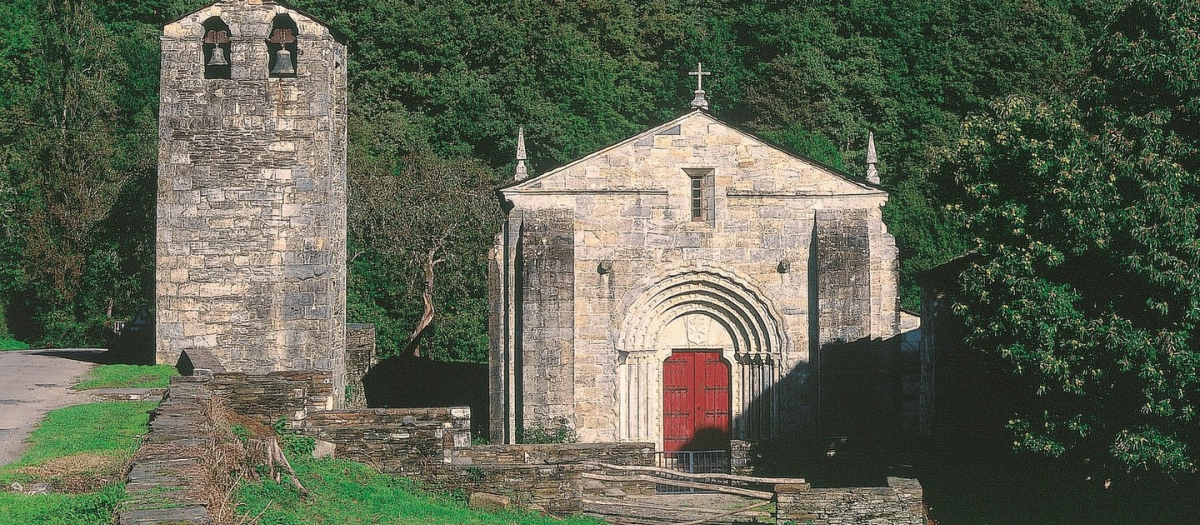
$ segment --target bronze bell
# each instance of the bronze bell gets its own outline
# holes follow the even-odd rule
[[[271,75],[291,75],[296,73],[292,63],[291,54],[287,49],[279,49],[276,54],[276,60],[274,66],[271,71]]]
[[[218,46],[213,48],[211,57],[207,65],[210,66],[227,66],[230,65],[224,55],[224,50]]]

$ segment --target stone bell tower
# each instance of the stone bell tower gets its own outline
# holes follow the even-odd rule
[[[345,387],[346,255],[346,43],[337,33],[306,14],[271,0],[221,0],[168,24],[162,36],[157,206],[156,353],[158,363],[175,364],[183,353],[217,360],[226,370],[252,372],[307,369],[331,370],[339,404]]]

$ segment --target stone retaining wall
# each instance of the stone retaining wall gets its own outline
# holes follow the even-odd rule
[[[301,429],[306,418],[315,413],[333,409],[335,401],[333,380],[330,372],[314,370],[297,371],[280,371],[263,374],[250,374],[238,372],[216,373],[208,384],[209,391],[220,399],[225,406],[237,413],[267,426],[272,426],[281,418],[286,419],[288,428]]]
[[[652,466],[654,445],[650,443],[588,443],[584,444],[533,444],[472,446],[448,451],[447,464],[430,481],[438,484],[471,492],[484,492],[505,496],[517,505],[558,515],[580,513],[583,509],[583,494],[590,488],[582,478],[582,472],[593,472],[612,475],[620,474],[598,466],[596,462],[620,465]],[[645,482],[607,483],[605,489],[618,489],[627,494],[649,495],[654,493],[654,484]]]
[[[470,409],[466,407],[447,408],[379,409],[322,411],[309,414],[300,430],[305,435],[334,444],[334,456],[371,465],[381,471],[415,477],[432,476],[447,460],[449,450],[470,445]]]
[[[808,484],[781,484],[775,486],[777,502],[776,520],[803,523],[810,522],[816,525],[926,525],[922,487],[916,479],[888,477],[888,487],[818,488],[814,489]]]
[[[233,409],[268,424],[283,414],[296,412],[289,425],[296,431],[325,443],[335,457],[361,462],[385,472],[416,478],[436,486],[503,495],[517,505],[557,514],[581,512],[585,485],[580,474],[585,471],[619,475],[593,464],[597,462],[622,465],[653,465],[653,443],[532,444],[471,446],[471,412],[469,407],[326,410],[314,405],[312,391],[322,392],[325,379],[321,373],[275,373],[264,376],[221,374],[211,383],[215,393],[244,396],[229,403]],[[641,482],[609,483],[607,489],[617,488],[628,494],[653,494],[653,484]],[[316,382],[306,387],[304,381]]]
[[[333,456],[372,465],[381,471],[416,478],[436,487],[494,494],[513,504],[558,515],[582,512],[585,494],[651,495],[655,488],[652,482],[603,482],[583,477],[586,472],[615,476],[628,473],[603,467],[598,464],[653,466],[655,445],[648,443],[529,444],[471,446],[469,407],[347,410],[332,410],[331,381],[327,372],[300,371],[256,375],[232,373],[173,378],[169,395],[151,422],[151,430],[135,460],[127,489],[131,496],[119,515],[120,524],[181,523],[207,523],[207,502],[187,490],[203,463],[203,444],[212,438],[205,431],[201,401],[213,395],[234,411],[268,425],[284,416],[292,430],[319,440],[319,450],[331,451]],[[887,487],[813,488],[808,484],[776,484],[777,520],[820,525],[925,525],[922,488],[916,480],[892,477]],[[753,455],[748,443],[734,443],[740,457]],[[158,495],[165,486],[173,499],[167,509]]]

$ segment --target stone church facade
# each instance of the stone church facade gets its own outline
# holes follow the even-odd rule
[[[854,179],[821,164],[788,153],[697,110],[555,170],[527,179],[521,162],[516,183],[499,190],[507,216],[490,255],[490,436],[493,442],[517,442],[528,428],[569,426],[582,442],[644,441],[667,450],[721,447],[731,439],[758,441],[784,436],[824,435],[821,412],[837,404],[824,396],[822,358],[861,344],[888,350],[900,332],[897,249],[880,216],[889,195],[875,184]]]
[[[270,0],[220,0],[166,25],[161,38],[162,56],[156,250],[156,350],[158,363],[175,364],[183,354],[214,359],[227,371],[323,370],[332,372],[335,394],[340,396],[345,388],[346,316],[346,43],[339,35],[304,13]]]

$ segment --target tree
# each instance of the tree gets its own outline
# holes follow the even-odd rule
[[[960,190],[958,205],[977,257],[960,278],[963,292],[957,307],[968,325],[969,341],[1012,373],[1014,391],[1024,395],[1014,401],[1015,417],[1009,422],[1018,448],[1058,456],[1074,452],[1085,458],[1112,457],[1123,469],[1174,474],[1195,472],[1200,442],[1196,416],[1200,395],[1200,56],[1200,4],[1189,0],[1134,0],[1118,16],[1093,54],[1091,71],[1076,100],[1011,97],[994,104],[988,114],[968,120],[966,134],[944,166]]]
[[[410,297],[419,296],[422,306],[400,353],[419,355],[422,339],[440,312],[438,307],[453,300],[438,292],[438,284],[459,291],[463,288],[453,284],[464,282],[471,269],[478,267],[498,226],[499,208],[490,183],[491,172],[479,163],[468,159],[443,160],[427,152],[411,154],[396,166],[395,170],[363,169],[352,179],[349,224],[351,258],[365,256],[397,271],[395,275],[404,278]],[[486,355],[486,340],[482,349],[469,341],[459,341],[458,355],[440,355],[445,360],[477,360]]]
[[[117,298],[128,285],[121,276],[126,251],[119,250],[113,232],[130,226],[110,223],[111,214],[131,176],[149,176],[148,141],[121,128],[122,111],[117,102],[127,69],[114,40],[94,16],[91,2],[54,0],[35,10],[27,55],[17,57],[20,88],[11,92],[9,103],[0,108],[6,128],[0,131],[0,198],[5,220],[3,255],[16,258],[12,267],[20,271],[4,284],[10,297],[23,296],[41,330],[42,341],[54,344],[95,343],[105,322],[116,314]]]

